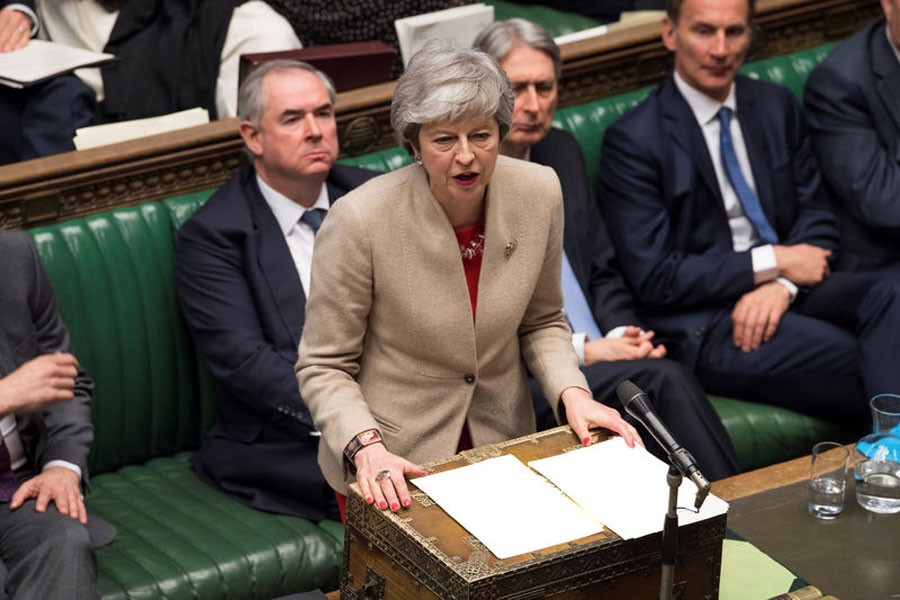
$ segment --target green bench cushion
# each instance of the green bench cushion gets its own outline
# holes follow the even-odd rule
[[[710,396],[710,400],[733,442],[741,469],[747,471],[809,454],[814,443],[825,440],[848,441],[838,425],[779,407],[715,396]]]
[[[214,598],[266,599],[300,590],[337,588],[343,541],[341,524],[326,521],[319,526],[303,519],[263,513],[233,501],[199,480],[189,468],[186,452],[171,458],[156,458],[141,466],[131,466],[94,478],[88,502],[89,510],[116,524],[119,536],[109,545],[98,549],[98,584],[104,599],[147,598],[191,599]]]

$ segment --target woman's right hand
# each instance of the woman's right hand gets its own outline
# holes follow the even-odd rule
[[[355,454],[354,461],[357,471],[357,480],[367,504],[373,503],[384,511],[388,508],[396,513],[401,507],[409,507],[411,499],[404,475],[417,476],[425,476],[428,472],[420,466],[389,452],[383,444],[377,443],[364,447]]]

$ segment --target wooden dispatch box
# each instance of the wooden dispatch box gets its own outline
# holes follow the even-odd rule
[[[607,529],[603,532],[550,548],[500,560],[412,484],[412,506],[396,514],[365,504],[356,483],[349,490],[341,596],[341,600],[418,600],[422,599],[497,600],[551,599],[556,600],[651,599],[659,597],[661,554],[661,533],[625,541]],[[722,546],[726,525],[726,515],[679,527],[678,557],[675,569],[675,598],[694,600],[717,598]],[[524,463],[582,447],[567,425],[506,442],[465,451],[453,457],[424,465],[432,474],[505,454],[512,454]],[[592,433],[594,442],[609,438],[612,433],[605,430]],[[662,525],[667,505],[659,506],[659,520]],[[619,493],[628,493],[629,482],[623,480]]]

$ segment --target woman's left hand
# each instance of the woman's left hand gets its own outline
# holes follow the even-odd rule
[[[636,429],[622,418],[618,411],[614,409],[596,401],[586,390],[578,387],[569,387],[564,390],[561,396],[562,401],[565,407],[567,420],[572,429],[585,446],[590,444],[591,438],[589,430],[595,427],[603,427],[618,433],[629,447],[633,447],[637,444],[643,446],[643,443]]]

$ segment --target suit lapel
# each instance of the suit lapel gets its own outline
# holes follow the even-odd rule
[[[289,249],[273,213],[266,203],[255,181],[255,175],[251,170],[251,177],[245,184],[245,189],[248,199],[254,227],[258,266],[267,283],[286,330],[293,340],[295,344],[299,344],[299,334],[304,323],[305,305],[305,295]]]
[[[884,26],[882,25],[874,30],[870,43],[870,48],[872,59],[872,68],[875,79],[875,87],[880,99],[884,106],[885,110],[891,117],[896,127],[900,130],[900,66],[886,38]]]
[[[760,114],[753,97],[738,77],[736,84],[737,113],[750,163],[757,196],[764,211],[773,227],[776,225],[774,217],[775,211],[771,172],[770,167],[773,163],[765,137],[765,129],[759,121],[758,116]]]
[[[586,289],[588,285],[590,274],[589,258],[584,251],[579,236],[585,223],[580,223],[579,219],[583,220],[587,216],[573,209],[572,204],[566,200],[577,197],[578,193],[574,188],[581,176],[581,171],[554,159],[554,152],[558,150],[557,131],[551,128],[546,137],[531,147],[530,158],[532,162],[553,168],[559,178],[565,206],[564,221],[564,250],[581,286]]]
[[[678,91],[672,75],[662,84],[659,92],[661,109],[663,113],[663,125],[666,129],[667,136],[671,142],[685,151],[691,159],[693,163],[720,210],[724,214],[723,202],[715,172],[702,131],[694,115],[686,101]]]

